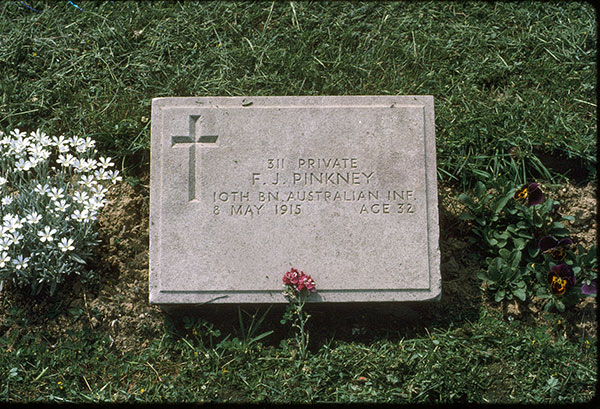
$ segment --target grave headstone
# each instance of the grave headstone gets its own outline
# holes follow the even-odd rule
[[[316,302],[389,302],[439,299],[441,288],[434,113],[433,96],[303,96],[298,97],[207,97],[155,98],[152,104],[150,222],[150,303],[157,304],[245,303],[283,303],[282,278],[286,271],[296,268],[312,276],[318,291],[308,300]]]

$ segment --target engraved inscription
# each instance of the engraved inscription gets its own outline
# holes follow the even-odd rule
[[[267,158],[262,169],[257,169],[248,175],[248,190],[212,192],[213,215],[244,216],[252,217],[270,214],[281,216],[298,216],[311,209],[310,203],[322,202],[334,206],[344,203],[355,204],[355,215],[402,215],[406,217],[415,213],[415,189],[392,188],[379,191],[373,182],[377,179],[376,171],[362,166],[359,158],[350,156],[338,158]]]
[[[189,134],[186,136],[172,136],[171,142],[171,146],[176,149],[179,148],[187,148],[188,152],[188,166],[189,170],[188,175],[188,197],[190,201],[197,200],[197,191],[196,186],[200,167],[196,158],[197,157],[196,148],[199,145],[203,145],[210,144],[214,145],[219,135],[201,135],[201,132],[197,132],[200,116],[198,115],[189,115]]]

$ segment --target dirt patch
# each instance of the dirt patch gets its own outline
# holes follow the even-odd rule
[[[103,242],[100,248],[99,256],[106,273],[104,286],[96,298],[89,302],[88,308],[94,310],[96,314],[91,321],[92,326],[105,328],[118,349],[128,349],[135,345],[139,345],[139,341],[160,330],[163,321],[161,309],[149,305],[148,273],[149,269],[149,176],[145,174],[135,186],[125,182],[120,184],[110,191],[108,198],[110,202],[99,221]]]
[[[566,223],[568,229],[573,233],[572,238],[575,242],[583,245],[586,249],[597,243],[597,209],[596,186],[596,182],[591,182],[582,187],[577,187],[570,184],[565,185],[558,189],[556,193],[556,198],[560,203],[560,213],[564,215],[574,216],[574,220]]]

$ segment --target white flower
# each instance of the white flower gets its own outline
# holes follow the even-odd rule
[[[44,230],[45,231],[38,231],[38,236],[40,236],[40,241],[42,242],[49,241],[47,242],[53,241],[53,236],[57,231],[56,229],[52,228],[52,229],[48,226],[46,226]]]
[[[107,202],[107,200],[103,198],[101,198],[97,196],[93,196],[85,205],[88,210],[90,210],[91,214],[94,214],[96,211],[101,209]]]
[[[100,157],[99,160],[100,166],[105,169],[106,168],[115,165],[111,162],[111,158],[109,157]]]
[[[94,195],[94,196],[101,197],[99,198],[104,197],[105,193],[107,193],[108,189],[103,186],[99,184],[95,184],[97,185],[91,187],[90,190]]]
[[[76,145],[76,150],[77,152],[82,153],[86,151],[86,148],[84,144],[80,144]]]
[[[19,255],[15,258],[17,259],[13,259],[13,265],[14,263],[16,269],[25,269],[28,265],[28,261],[31,259],[28,257],[24,257],[23,255]]]
[[[89,212],[86,208],[82,211],[76,209],[71,216],[71,218],[78,221],[79,222],[83,222],[88,220],[90,216]]]
[[[98,180],[105,180],[110,179],[110,175],[109,172],[106,171],[105,168],[99,168],[101,169],[97,169],[94,173],[94,178]]]
[[[42,195],[47,194],[50,192],[50,188],[48,184],[44,184],[42,187],[42,185],[38,183],[34,189],[34,191]]]
[[[47,194],[53,201],[55,201],[64,197],[63,192],[64,194],[64,190],[61,188],[52,187],[51,192]]]
[[[113,184],[117,183],[118,181],[122,181],[122,177],[120,176],[119,175],[119,171],[117,170],[112,170],[111,173],[111,180]]]
[[[64,145],[68,144],[68,140],[66,139],[65,139],[64,135],[60,135],[59,137],[54,136],[53,138],[52,136],[52,144],[55,146]]]
[[[49,152],[45,151],[44,152],[41,156],[37,154],[32,154],[28,159],[28,160],[31,164],[31,168],[32,168],[36,167],[39,163],[43,162],[49,155],[49,154]],[[46,154],[44,154],[47,153],[48,153],[47,157]]]
[[[70,206],[65,199],[62,199],[62,200],[54,202],[55,208],[57,210],[61,212],[65,212],[68,207]]]
[[[27,171],[33,167],[33,164],[28,160],[23,159],[25,158],[20,158],[15,164],[15,170],[22,171]]]
[[[47,146],[51,144],[51,140],[49,136],[48,136],[43,132],[41,132],[39,128],[34,133],[33,130],[30,134],[31,138],[36,141],[43,146]]]
[[[4,185],[5,183],[6,185],[7,180],[6,178],[0,176],[0,186]]]
[[[0,268],[3,268],[7,262],[11,260],[11,259],[6,251],[3,251],[0,256]]]
[[[92,175],[82,175],[81,178],[78,183],[81,185],[85,185],[86,187],[90,188],[97,183],[96,179],[95,181]]]
[[[72,166],[74,167],[75,171],[79,173],[81,172],[80,167],[80,162],[78,158],[74,158],[72,162]]]
[[[38,156],[43,152],[45,152],[46,151],[42,145],[40,144],[31,144],[27,149],[28,152],[33,155]]]
[[[78,170],[82,171],[83,172],[88,172],[94,170],[97,166],[97,162],[95,159],[91,159],[85,160],[87,159],[81,159],[79,162]]]
[[[84,145],[87,151],[88,148],[89,149],[93,148],[95,145],[95,141],[90,137],[86,137],[85,142],[84,140]]]
[[[25,139],[21,138],[16,138],[18,139],[14,139],[10,140],[10,144],[9,153],[13,153],[17,156],[21,156],[21,153],[25,151],[29,145],[29,141],[26,137]]]
[[[41,221],[42,216],[38,214],[38,213],[34,210],[26,216],[25,221],[30,224],[33,225],[37,224],[40,220]]]
[[[76,159],[72,154],[68,153],[65,155],[59,154],[57,161],[57,163],[61,164],[65,167],[69,167],[69,166],[73,165]]]
[[[58,244],[58,247],[64,252],[66,252],[70,250],[74,250],[73,241],[73,239],[71,238],[62,238]]]
[[[3,223],[5,231],[12,233],[21,228],[22,228],[23,225],[19,217],[15,216],[11,214],[6,214],[4,218],[4,222]]]
[[[80,191],[76,191],[73,195],[72,197],[74,201],[78,203],[82,203],[88,200],[90,198],[89,197],[88,193]]]
[[[4,196],[1,201],[2,205],[7,206],[11,204],[13,200],[13,197],[11,196]]]
[[[81,138],[77,136],[74,136],[68,139],[68,140],[71,145],[71,146],[75,147],[78,145],[82,145],[85,143],[85,139]]]
[[[5,236],[0,238],[0,250],[8,250],[11,244],[11,239],[9,236]]]
[[[10,132],[10,135],[14,137],[13,138],[22,140],[22,139],[26,137],[26,133],[25,132],[21,132],[18,128],[16,128]]]
[[[13,232],[11,237],[10,240],[10,244],[14,245],[18,245],[20,242],[24,237],[20,232]]]

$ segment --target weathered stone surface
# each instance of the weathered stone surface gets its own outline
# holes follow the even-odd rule
[[[293,266],[314,277],[318,292],[309,299],[316,302],[356,302],[413,301],[435,299],[441,290],[433,96],[328,96],[323,97],[237,97],[157,98],[152,104],[150,251],[150,302],[158,304],[229,303],[268,303],[287,302],[282,294],[282,275]]]

